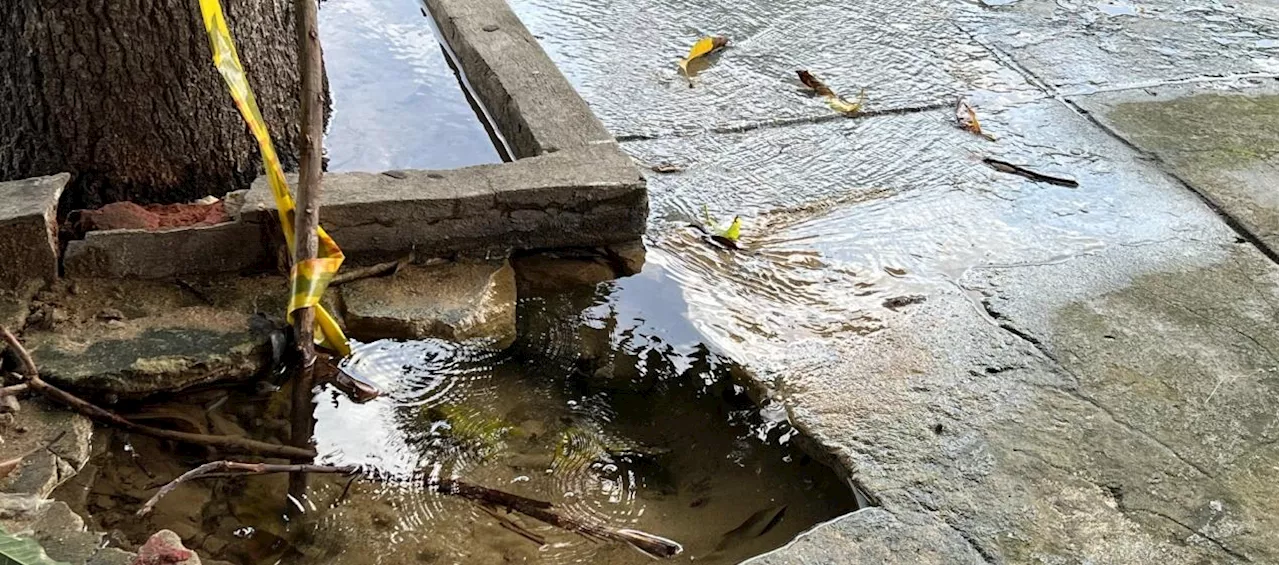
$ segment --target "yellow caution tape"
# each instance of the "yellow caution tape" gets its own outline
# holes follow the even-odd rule
[[[219,0],[199,0],[205,28],[210,39],[214,64],[224,79],[237,106],[258,143],[290,255],[293,258],[296,249],[294,238],[295,205],[269,134],[238,56]],[[350,348],[346,338],[334,319],[319,302],[330,281],[345,258],[336,244],[321,227],[318,231],[318,257],[295,265],[291,274],[291,297],[287,315],[291,321],[293,312],[301,308],[313,307],[316,315],[316,343],[346,356],[350,355]]]

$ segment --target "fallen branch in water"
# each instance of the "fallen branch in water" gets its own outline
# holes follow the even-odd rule
[[[135,423],[115,413],[95,405],[46,382],[39,375],[35,363],[30,354],[22,344],[7,328],[0,326],[0,336],[15,352],[22,364],[22,373],[29,388],[54,402],[101,423],[144,435],[191,444],[213,447],[230,452],[291,459],[311,459],[316,454],[312,450],[276,444],[235,436],[198,434],[162,429]]]
[[[135,514],[140,517],[149,513],[162,498],[183,483],[204,478],[217,478],[233,476],[279,473],[321,473],[350,475],[358,473],[360,469],[355,466],[332,466],[301,464],[285,464],[245,463],[226,460],[207,463],[188,471],[161,487]]]
[[[454,479],[443,479],[435,482],[427,481],[426,485],[442,493],[456,495],[477,502],[506,508],[550,525],[591,538],[616,541],[628,544],[653,557],[660,558],[674,557],[683,551],[682,545],[671,540],[636,530],[626,529],[616,529],[580,521],[558,513],[551,503],[504,492]]]
[[[328,285],[332,287],[362,279],[396,273],[414,261],[414,254],[410,253],[406,257],[393,261],[386,262],[364,267],[353,268],[341,271],[335,275]]]
[[[552,526],[596,540],[608,540],[626,543],[653,557],[662,558],[672,557],[684,551],[682,546],[674,541],[636,530],[611,528],[578,520],[559,513],[553,504],[454,479],[428,480],[424,481],[424,487],[440,493],[464,498],[480,505],[487,510],[498,507],[524,515]],[[357,466],[283,465],[218,461],[202,465],[183,474],[162,487],[138,510],[137,515],[142,516],[150,512],[159,500],[181,484],[192,480],[233,475],[254,475],[274,473],[314,473],[352,475],[363,473]],[[541,538],[524,531],[515,532],[536,542]]]

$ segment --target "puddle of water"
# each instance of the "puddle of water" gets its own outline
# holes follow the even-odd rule
[[[473,109],[434,32],[432,25],[415,0],[324,0],[319,13],[325,63],[334,108],[325,142],[331,171],[379,171],[401,168],[442,169],[502,161],[491,138]]]
[[[490,563],[520,561],[544,563],[649,563],[652,559],[624,545],[592,541],[524,518],[506,516],[545,544],[533,543],[478,506],[419,488],[426,477],[452,477],[553,503],[578,520],[644,531],[680,542],[686,551],[676,559],[731,564],[780,546],[805,529],[856,508],[850,486],[832,470],[805,454],[783,411],[772,405],[762,411],[733,376],[738,368],[703,344],[687,321],[679,289],[660,267],[593,289],[521,299],[521,338],[507,353],[438,341],[382,341],[358,346],[347,368],[383,385],[388,394],[361,406],[327,390],[320,394],[315,438],[324,461],[364,465],[382,480],[347,484],[345,478],[314,476],[304,516],[290,527],[280,518],[285,477],[214,480],[184,487],[148,521],[133,520],[130,515],[154,488],[195,461],[178,461],[138,442],[150,476],[146,476],[118,444],[97,462],[110,473],[96,484],[87,508],[104,528],[119,530],[135,544],[157,527],[176,527],[193,548],[236,563]],[[268,420],[279,401],[259,399],[227,402],[247,430],[274,430]]]

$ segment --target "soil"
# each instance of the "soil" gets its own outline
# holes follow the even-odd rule
[[[181,227],[214,225],[230,221],[230,217],[226,211],[222,200],[209,204],[156,204],[143,206],[130,202],[120,202],[112,203],[95,210],[81,210],[76,224],[77,231],[82,232],[123,229],[142,229],[151,231]]]

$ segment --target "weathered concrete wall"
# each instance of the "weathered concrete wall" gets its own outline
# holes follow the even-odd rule
[[[321,223],[347,255],[365,258],[402,254],[414,249],[420,257],[442,256],[458,252],[488,252],[504,255],[511,250],[600,245],[634,240],[644,233],[648,209],[645,183],[630,160],[613,145],[586,146],[505,164],[483,165],[443,171],[391,171],[383,173],[335,173],[324,176]],[[265,179],[257,180],[247,196],[242,212],[244,221],[252,223],[274,223],[274,206]]]
[[[26,281],[37,279],[48,281],[56,279],[58,275],[56,222],[56,211],[58,199],[70,178],[69,174],[62,174],[0,183],[0,289],[16,289]]]
[[[269,241],[269,235],[264,233],[264,226],[240,222],[231,222],[217,225],[183,228],[154,232],[143,230],[117,230],[89,232],[83,240],[69,242],[64,257],[65,276],[75,278],[125,278],[160,279],[180,276],[255,271],[270,267],[272,257],[264,241]]]

